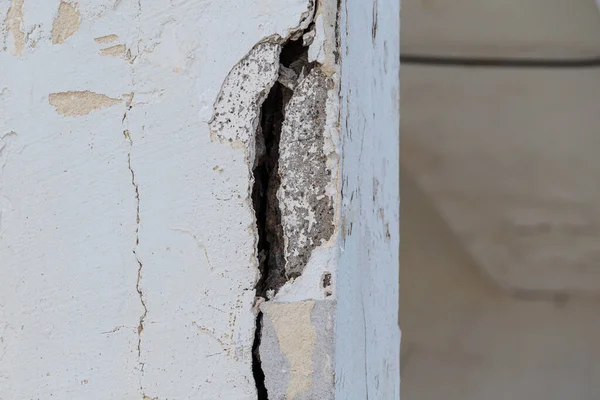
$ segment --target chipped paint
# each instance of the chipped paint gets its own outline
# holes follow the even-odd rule
[[[103,56],[110,56],[117,57],[122,55],[126,53],[126,49],[125,45],[121,44],[120,45],[116,45],[106,48],[100,50],[100,54]]]
[[[287,303],[266,302],[260,306],[273,325],[280,349],[289,363],[289,379],[286,390],[287,399],[292,400],[310,388],[313,380],[313,355],[317,338],[317,333],[310,316],[315,305],[314,300],[305,302]]]
[[[103,43],[101,44],[110,43],[119,40],[119,36],[115,34],[110,34],[103,36],[94,38],[94,42],[95,41],[98,43]]]
[[[95,110],[115,105],[123,101],[122,99],[112,98],[105,95],[89,91],[72,91],[68,92],[51,93],[49,96],[49,104],[53,106],[60,115],[67,116],[79,116],[88,114]]]
[[[52,30],[52,44],[61,44],[68,38],[73,35],[78,31],[80,23],[80,14],[77,8],[69,3],[65,2],[61,2],[58,10],[58,14],[53,23]]]
[[[12,54],[17,56],[22,54],[25,42],[25,35],[22,30],[23,18],[23,10],[24,0],[12,0],[11,4],[4,22],[5,28],[12,37],[13,47]]]

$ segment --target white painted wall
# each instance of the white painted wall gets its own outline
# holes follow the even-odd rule
[[[338,276],[338,302],[336,336],[336,387],[338,399],[399,399],[399,351],[400,337],[397,322],[399,218],[399,81],[399,28],[400,6],[398,0],[374,0],[370,1],[342,1],[342,42],[342,190],[341,252]]]
[[[0,172],[0,399],[256,399],[251,367],[251,350],[254,334],[254,285],[257,278],[254,216],[249,192],[251,179],[245,148],[212,139],[208,128],[217,95],[229,71],[262,39],[275,33],[285,38],[300,22],[310,8],[309,0],[196,1],[94,0],[78,2],[3,0],[0,4],[2,19],[0,63]]]

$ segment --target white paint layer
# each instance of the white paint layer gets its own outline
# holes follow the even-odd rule
[[[208,125],[219,90],[230,70],[261,40],[275,34],[283,37],[296,28],[309,9],[309,0],[198,1],[92,0],[76,4],[61,20],[60,41],[51,39],[60,6],[60,1],[37,2],[16,0],[8,26],[1,17],[0,134],[0,363],[0,399],[256,399],[255,387],[250,366],[255,318],[251,310],[256,279],[254,218],[249,191],[251,179],[245,149],[211,139]],[[0,11],[5,17],[11,4],[0,2]]]
[[[372,0],[368,1],[343,1],[341,11],[342,53],[342,213],[341,224],[342,246],[337,279],[336,346],[336,398],[352,400],[378,399],[376,400],[399,399],[399,331],[397,323],[398,300],[399,182],[399,2],[395,0]]]

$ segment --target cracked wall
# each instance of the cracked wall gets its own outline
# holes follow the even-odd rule
[[[298,25],[285,36],[273,35],[256,44],[228,73],[215,103],[210,125],[212,140],[244,151],[248,168],[252,175],[249,191],[254,212],[256,250],[255,254],[256,326],[253,349],[253,373],[259,399],[285,398],[290,399],[333,398],[333,311],[335,307],[334,284],[337,267],[336,229],[339,210],[338,106],[339,74],[337,67],[337,33],[338,3],[331,1],[319,1],[311,6]],[[312,319],[310,309],[305,319],[298,311],[308,304],[315,306],[319,309],[328,309],[327,317]],[[301,332],[313,332],[320,342],[332,344],[320,345],[317,366],[313,368],[313,354],[318,343],[301,337]],[[295,342],[301,346],[292,353],[286,350]],[[282,323],[288,330],[284,334],[279,328]]]
[[[334,306],[337,252],[335,245],[338,195],[337,70],[334,58],[336,5],[321,1],[317,13],[312,0],[174,2],[166,0],[108,0],[35,2],[26,0],[0,2],[0,187],[0,398],[170,399],[256,399],[258,394],[253,370],[257,305],[254,292],[261,277],[255,212],[252,199],[256,137],[262,105],[277,80],[296,88],[289,99],[288,122],[282,127],[281,164],[286,188],[274,193],[286,205],[282,211],[288,267],[287,279],[266,304],[316,301],[314,309]],[[279,60],[287,41],[305,41],[307,67],[283,78]],[[298,112],[309,102],[318,114],[306,129],[314,132],[310,145],[288,146],[299,138],[289,123],[309,117]],[[315,366],[313,372],[295,376],[298,399],[310,392],[306,384],[322,366]],[[328,332],[314,315],[297,323],[314,326],[317,348]],[[292,181],[307,181],[310,172],[316,174],[314,188],[302,195]],[[273,340],[273,316],[265,306],[266,339]],[[305,155],[304,163],[316,163],[314,171],[297,165]],[[285,354],[272,347],[275,358]]]

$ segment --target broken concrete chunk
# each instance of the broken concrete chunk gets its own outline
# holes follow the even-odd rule
[[[298,79],[298,75],[293,69],[285,67],[282,64],[280,67],[278,80],[282,85],[291,90],[294,90]]]
[[[126,46],[122,44],[118,44],[120,45],[116,45],[101,49],[99,53],[103,56],[110,56],[117,57],[123,55],[126,51]]]
[[[334,231],[334,199],[325,191],[332,177],[326,163],[327,157],[324,151],[324,135],[326,112],[327,91],[326,78],[316,67],[308,75],[298,83],[292,97],[286,107],[280,142],[279,172],[281,179],[281,185],[277,195],[279,199],[285,243],[286,273],[289,279],[301,275],[314,249],[330,239]]]
[[[212,138],[223,141],[238,142],[248,145],[255,136],[258,125],[261,105],[268,95],[269,91],[278,78],[279,70],[279,56],[282,46],[274,40],[259,43],[241,60],[237,63],[229,73],[224,82],[215,104],[213,116],[209,123]]]
[[[303,35],[303,45],[306,47],[310,46],[314,41],[316,34],[315,30],[314,29],[308,32]]]

